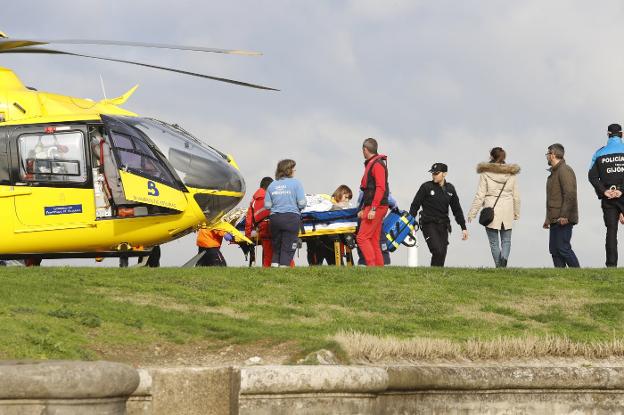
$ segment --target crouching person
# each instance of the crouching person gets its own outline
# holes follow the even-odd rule
[[[197,238],[198,253],[205,252],[201,259],[197,262],[196,266],[227,266],[225,259],[220,250],[224,238],[227,240],[231,240],[231,235],[223,230],[201,228],[198,233]]]

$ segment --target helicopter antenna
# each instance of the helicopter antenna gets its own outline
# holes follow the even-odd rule
[[[101,86],[103,94],[105,100],[107,100],[107,96],[106,94],[105,87],[102,75],[100,74],[99,74]]]

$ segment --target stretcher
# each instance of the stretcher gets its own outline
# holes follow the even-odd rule
[[[357,208],[323,211],[305,211],[301,213],[302,223],[302,229],[298,236],[302,239],[333,235],[338,236],[334,243],[334,253],[337,265],[342,264],[342,257],[346,258],[346,265],[353,265],[353,257],[351,251],[355,243],[354,235],[357,227]],[[241,214],[235,227],[244,233],[244,228],[245,214]]]
[[[350,208],[330,211],[314,212],[304,212],[301,214],[303,229],[299,236],[302,238],[327,235],[351,234],[355,233],[357,225],[357,208]]]
[[[357,226],[357,208],[344,209],[316,212],[314,211],[302,212],[301,216],[303,229],[298,236],[303,239],[332,235],[338,236],[333,242],[335,265],[341,266],[343,257],[347,266],[353,266],[353,261],[352,248],[354,247],[355,241],[353,234],[355,234]]]

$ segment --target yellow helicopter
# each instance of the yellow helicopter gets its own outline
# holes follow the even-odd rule
[[[138,86],[119,97],[95,102],[91,100],[38,91],[25,86],[11,69],[0,68],[0,260],[19,259],[38,261],[45,258],[90,258],[119,257],[121,266],[127,266],[127,257],[148,255],[152,247],[181,237],[203,226],[215,226],[223,215],[237,205],[245,194],[245,182],[233,158],[202,142],[178,125],[140,116],[121,108]],[[112,45],[164,48],[231,54],[255,55],[255,52],[132,42],[67,40],[57,41],[12,39],[0,32],[0,53],[58,54],[127,63],[266,90],[277,90],[265,86],[144,63],[68,52],[40,47],[52,43]]]

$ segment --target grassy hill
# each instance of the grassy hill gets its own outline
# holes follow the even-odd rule
[[[412,348],[425,347],[433,357],[478,356],[490,347],[508,347],[513,357],[520,341],[524,353],[597,356],[624,355],[624,272],[616,270],[594,269],[566,270],[542,269],[472,269],[390,268],[380,269],[323,267],[288,269],[229,268],[225,269],[134,268],[124,269],[2,267],[0,276],[0,359],[47,358],[91,359],[110,358],[143,365],[142,357],[155,353],[161,348],[195,348],[198,354],[216,352],[229,345],[267,350],[285,348],[293,360],[319,348],[330,348],[346,361],[351,357],[367,358],[362,342],[378,339],[394,342],[395,350],[387,356],[415,353]]]

